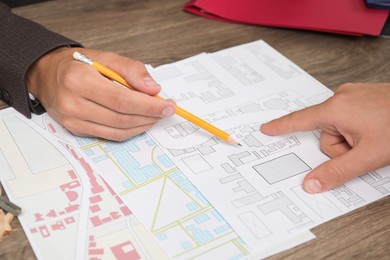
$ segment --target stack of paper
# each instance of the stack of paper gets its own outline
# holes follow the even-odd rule
[[[380,35],[389,13],[388,10],[371,9],[367,7],[364,0],[340,0],[310,1],[296,0],[292,1],[286,0],[248,0],[244,1],[240,0],[191,0],[184,6],[184,10],[205,17],[218,20],[269,26],[312,30],[351,35]]]
[[[359,177],[333,190],[315,195],[305,193],[301,187],[302,179],[309,171],[328,158],[319,149],[318,132],[295,133],[283,136],[271,137],[261,134],[258,129],[260,124],[284,114],[321,102],[333,94],[328,89],[264,42],[258,41],[209,54],[202,54],[164,66],[149,69],[154,78],[162,84],[162,96],[175,99],[179,105],[232,134],[243,146],[230,145],[176,116],[165,119],[148,132],[123,142],[118,142],[73,136],[45,114],[29,120],[10,108],[0,112],[0,179],[11,201],[23,207],[19,218],[34,250],[39,259],[225,259],[263,258],[314,238],[309,229],[322,223],[390,194],[390,171],[389,167]]]

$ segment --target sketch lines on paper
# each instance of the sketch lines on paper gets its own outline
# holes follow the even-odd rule
[[[109,168],[112,174],[120,177],[121,181],[116,187],[124,200],[131,197],[133,193],[141,192],[146,194],[145,203],[152,214],[150,221],[146,226],[163,247],[167,249],[169,255],[173,257],[185,256],[187,252],[199,250],[197,254],[204,255],[204,248],[211,251],[227,246],[234,249],[236,257],[243,256],[248,253],[240,239],[222,217],[208,202],[205,198],[182,173],[170,159],[161,151],[153,140],[146,134],[142,134],[127,141],[119,143],[105,142],[91,142],[80,147],[84,150],[102,171]],[[212,246],[213,250],[207,248]],[[150,214],[140,212],[145,215]]]

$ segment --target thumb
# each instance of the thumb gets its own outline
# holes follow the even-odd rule
[[[371,162],[373,162],[364,150],[356,147],[344,154],[321,164],[304,177],[303,188],[307,193],[320,193],[337,187],[343,184],[347,181],[375,169]]]

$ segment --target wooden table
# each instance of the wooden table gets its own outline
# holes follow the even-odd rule
[[[83,43],[86,47],[90,48],[114,51],[153,65],[160,65],[176,61],[203,52],[212,52],[240,44],[260,39],[264,40],[328,87],[334,91],[340,84],[347,82],[390,82],[390,40],[376,37],[364,37],[360,38],[297,30],[281,29],[226,23],[201,18],[182,11],[185,0],[96,0],[92,1],[82,0],[57,0],[14,9],[15,13],[38,22],[55,31]],[[390,257],[390,197],[381,200],[312,229],[317,238],[305,244],[271,257],[271,259],[350,259],[355,258],[384,259]],[[18,221],[13,220],[14,233],[0,242],[0,259],[35,259],[32,249]]]

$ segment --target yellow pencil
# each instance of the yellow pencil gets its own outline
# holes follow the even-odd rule
[[[223,140],[229,143],[241,146],[231,135],[216,127],[204,120],[176,105],[176,114],[196,125],[205,130],[209,132]],[[74,59],[91,65],[99,71],[103,75],[108,78],[113,80],[131,89],[136,90],[128,84],[119,74],[114,71],[95,61],[78,52],[74,52],[73,57]],[[159,96],[155,96],[161,99],[163,98]]]

